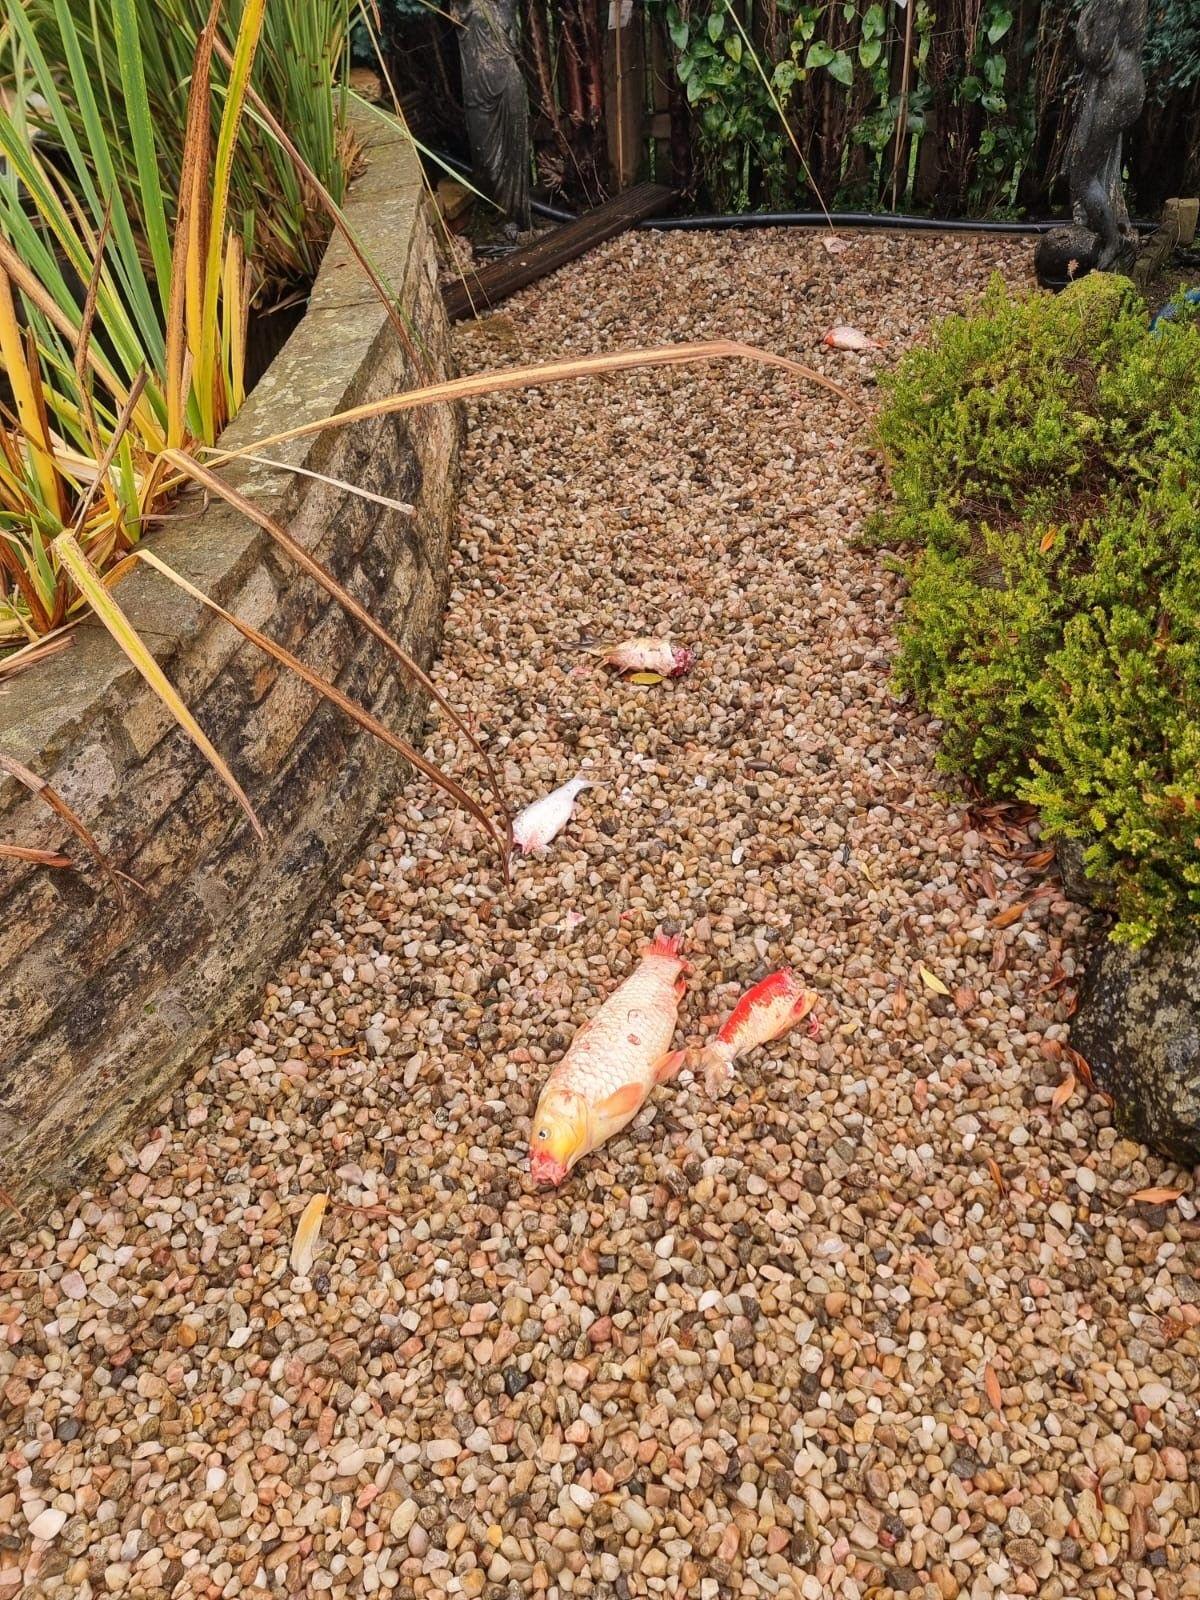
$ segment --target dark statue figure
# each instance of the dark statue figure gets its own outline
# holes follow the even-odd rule
[[[1136,235],[1131,228],[1121,186],[1122,135],[1141,112],[1146,86],[1141,61],[1147,21],[1147,0],[1088,0],[1076,28],[1076,51],[1082,70],[1082,82],[1067,150],[1066,166],[1072,209],[1072,224],[1043,236],[1034,255],[1038,281],[1056,289],[1091,270],[1128,270],[1136,253]]]
[[[521,231],[530,227],[530,143],[527,92],[516,54],[515,0],[456,0],[455,7],[467,126],[476,181]]]

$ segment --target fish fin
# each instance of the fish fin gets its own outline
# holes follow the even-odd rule
[[[716,1098],[722,1096],[734,1081],[734,1055],[709,1045],[701,1054],[700,1063],[702,1068],[706,1093],[711,1097]]]
[[[666,1053],[655,1066],[655,1083],[661,1085],[674,1079],[685,1064],[689,1053],[685,1048]]]
[[[645,1097],[641,1084],[632,1083],[624,1086],[595,1107],[596,1113],[604,1122],[632,1117],[640,1107]]]
[[[644,957],[656,956],[679,960],[682,944],[682,934],[667,934],[661,931],[656,934],[654,939],[644,947],[642,953]]]

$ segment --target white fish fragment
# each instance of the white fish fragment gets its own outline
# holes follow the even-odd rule
[[[589,779],[577,777],[562,785],[522,810],[513,821],[513,838],[523,854],[544,850],[570,820],[574,812],[576,798],[583,790],[594,786]]]
[[[835,349],[849,351],[860,351],[883,348],[883,342],[872,337],[850,325],[836,325],[824,335],[822,342],[825,346]]]

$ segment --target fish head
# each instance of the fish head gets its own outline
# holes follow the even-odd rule
[[[589,1120],[587,1104],[582,1096],[570,1090],[551,1087],[543,1094],[535,1113],[531,1137],[530,1157],[531,1173],[536,1183],[557,1186],[564,1181],[570,1169],[588,1148]]]
[[[687,672],[693,665],[696,659],[696,652],[688,647],[674,647],[672,665],[669,676],[678,676]]]

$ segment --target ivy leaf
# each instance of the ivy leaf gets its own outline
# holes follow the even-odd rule
[[[1007,108],[1007,103],[1004,95],[988,92],[981,96],[981,104],[986,111],[997,115],[1005,112]]]
[[[852,22],[855,18],[857,13],[856,6],[851,0],[847,1],[843,8],[843,14],[844,20],[848,23]]]
[[[781,61],[776,64],[772,74],[772,81],[775,88],[781,93],[785,93],[793,87],[797,77],[797,68],[791,61]]]
[[[878,4],[872,4],[868,9],[863,21],[863,34],[872,37],[881,37],[886,30],[886,22],[883,7]]]
[[[864,39],[859,46],[859,60],[864,68],[870,68],[874,66],[881,56],[882,50],[882,43],[878,38]]]
[[[854,70],[852,62],[847,52],[839,51],[827,65],[830,75],[837,81],[848,87],[852,86],[854,78]]]
[[[724,14],[720,12],[710,13],[707,22],[707,29],[710,40],[715,43],[720,39],[724,31]]]
[[[1013,20],[1013,13],[1008,10],[1001,10],[993,15],[988,25],[987,32],[987,38],[989,43],[994,45],[1010,30]]]
[[[681,51],[685,49],[688,43],[689,35],[689,29],[686,21],[681,19],[669,23],[669,34],[672,42],[676,48]]]
[[[725,52],[735,64],[740,64],[742,58],[743,48],[741,36],[736,33],[725,39]]]
[[[823,40],[814,40],[810,45],[805,60],[805,67],[810,68],[819,68],[828,64],[834,58],[834,53],[831,47]]]
[[[694,104],[706,93],[706,85],[704,79],[697,75],[690,75],[687,81],[686,90],[686,97],[689,105]]]

